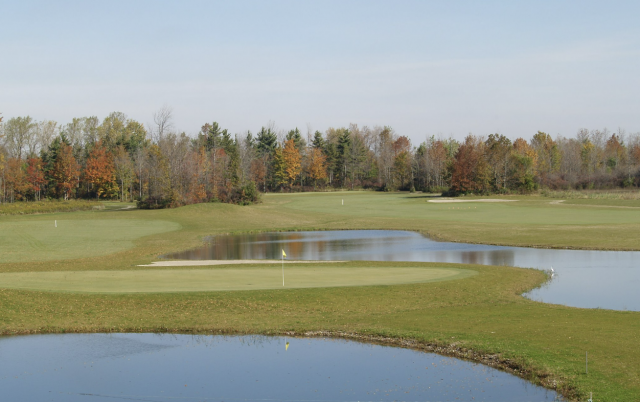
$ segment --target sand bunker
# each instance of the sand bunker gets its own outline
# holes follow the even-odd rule
[[[481,202],[488,203],[509,202],[514,202],[518,200],[504,199],[469,199],[447,198],[442,198],[440,199],[428,200],[428,202],[437,203],[458,203]]]

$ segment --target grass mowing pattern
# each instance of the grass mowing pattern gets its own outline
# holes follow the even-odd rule
[[[250,290],[332,287],[411,284],[466,278],[478,273],[474,271],[450,268],[382,267],[371,268],[367,267],[343,268],[326,266],[302,266],[288,265],[285,269],[285,286],[282,285],[282,272],[280,266],[261,268],[173,269],[114,271],[69,271],[10,273],[0,274],[0,287],[5,288],[90,293],[139,293]]]

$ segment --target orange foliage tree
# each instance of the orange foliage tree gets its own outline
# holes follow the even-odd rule
[[[7,189],[10,202],[22,199],[27,189],[28,191],[28,185],[25,173],[22,167],[23,164],[21,159],[16,158],[9,158],[7,161],[5,170],[5,184]]]
[[[484,144],[481,139],[472,135],[465,137],[465,142],[459,146],[454,162],[451,166],[451,177],[450,192],[454,194],[461,194],[473,192],[487,192],[489,185],[488,165],[484,153]]]
[[[57,184],[57,188],[62,192],[65,200],[68,200],[73,190],[77,185],[79,181],[80,168],[74,156],[73,157],[72,147],[64,143],[61,146],[55,162],[52,175]]]
[[[287,182],[290,187],[301,172],[301,156],[299,151],[295,144],[294,140],[291,139],[285,142],[285,146],[283,150],[283,155],[285,167],[285,177]]]
[[[308,176],[314,181],[314,190],[319,180],[323,180],[327,178],[326,157],[323,153],[319,148],[312,148],[309,153],[309,162],[308,166],[307,171]]]
[[[34,194],[34,198],[36,201],[40,201],[42,189],[46,182],[44,173],[43,168],[43,162],[41,158],[28,158],[27,173],[27,180]]]
[[[266,185],[266,181],[267,169],[265,159],[269,156],[265,155],[259,159],[255,159],[251,161],[250,175],[252,181],[256,183],[263,183],[263,191]]]
[[[106,151],[105,147],[101,143],[97,143],[87,159],[84,175],[85,180],[92,185],[96,193],[96,198],[105,197],[111,197],[118,193],[118,187],[116,183],[115,168],[112,155]]]
[[[191,173],[192,179],[191,192],[191,198],[196,202],[202,202],[207,200],[211,196],[209,191],[210,185],[209,185],[211,173],[211,163],[209,160],[206,149],[203,145],[197,152],[194,152],[194,168]]]

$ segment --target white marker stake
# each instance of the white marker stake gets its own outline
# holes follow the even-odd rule
[[[342,205],[344,205],[344,200],[342,198]]]
[[[57,220],[54,220],[54,227],[58,228],[57,227]]]
[[[283,248],[281,257],[282,261],[282,271],[283,287],[285,286],[284,279],[284,258],[286,255],[286,254]]]

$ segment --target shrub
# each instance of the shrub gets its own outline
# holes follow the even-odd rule
[[[144,199],[137,200],[136,204],[139,209],[161,209],[169,207],[174,206],[171,199],[159,197],[148,197]]]
[[[256,187],[254,182],[252,181],[239,188],[234,188],[231,202],[240,205],[248,205],[260,202],[260,194]]]

